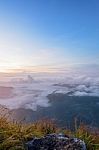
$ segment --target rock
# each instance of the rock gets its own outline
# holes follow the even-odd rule
[[[63,134],[50,134],[41,138],[33,138],[33,140],[26,143],[26,149],[29,150],[86,150],[86,146],[84,142],[84,141],[81,140],[76,138],[71,138],[67,136],[66,136]]]

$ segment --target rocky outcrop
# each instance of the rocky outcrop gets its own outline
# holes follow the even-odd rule
[[[51,134],[44,137],[40,138],[34,138],[31,142],[30,140],[27,144],[26,142],[26,149],[29,150],[86,150],[86,147],[84,141],[81,140],[76,138],[71,138],[62,134]]]

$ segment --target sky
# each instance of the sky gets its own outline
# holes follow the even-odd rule
[[[12,68],[16,68],[28,66],[40,66],[38,65],[47,66],[52,66],[64,64],[68,66],[68,65],[81,64],[99,64],[99,0],[81,0],[83,1],[77,0],[0,0],[0,69],[1,71],[5,69]]]

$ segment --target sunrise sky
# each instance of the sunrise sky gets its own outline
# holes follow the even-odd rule
[[[99,64],[99,0],[40,0],[0,0],[0,71],[2,71],[11,68],[18,68],[30,66],[37,66],[41,65],[46,66],[53,66],[63,64],[67,65],[74,64]]]

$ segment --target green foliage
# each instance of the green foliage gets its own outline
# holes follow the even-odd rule
[[[47,134],[54,133],[56,132],[56,127],[54,123],[52,121],[46,120],[39,121],[33,124],[25,124],[10,122],[7,121],[6,118],[2,118],[4,117],[0,118],[0,150],[24,150],[25,148],[25,146],[24,146],[26,142],[27,141],[33,138],[34,136],[39,137],[43,136]]]
[[[77,137],[81,139],[85,142],[87,146],[87,150],[99,150],[99,133],[98,135],[99,131],[96,133],[91,133],[86,126],[82,125],[81,124],[78,128],[76,125],[76,129],[74,133],[73,131],[66,129],[61,129],[57,127],[56,127],[55,123],[49,120],[43,120],[36,122],[32,124],[25,124],[13,122],[9,122],[5,117],[1,117],[0,120],[0,150],[25,150],[25,143],[29,140],[36,136],[37,137],[41,137],[47,134],[62,132],[67,135],[73,136]]]
[[[99,150],[99,135],[96,134],[92,132],[91,134],[91,131],[86,127],[88,126],[86,126],[82,124],[81,124],[77,130],[75,131],[75,135],[76,137],[81,139],[86,143],[87,149],[88,150]],[[98,144],[95,144],[96,143]]]

